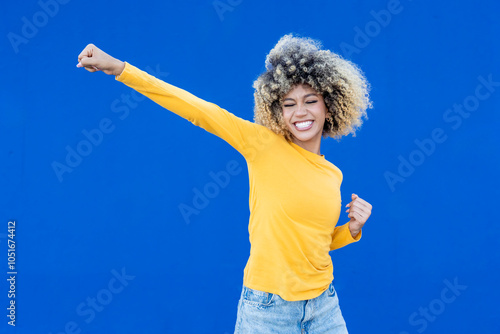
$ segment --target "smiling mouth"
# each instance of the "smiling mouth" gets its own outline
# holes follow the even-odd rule
[[[309,129],[311,128],[314,121],[310,120],[306,121],[297,122],[293,123],[296,129],[300,131],[304,131]]]

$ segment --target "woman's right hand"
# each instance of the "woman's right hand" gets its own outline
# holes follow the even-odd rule
[[[107,54],[92,44],[88,44],[80,54],[78,57],[78,62],[77,67],[83,67],[90,72],[102,71],[107,74],[116,76],[122,73],[125,66],[125,63]]]

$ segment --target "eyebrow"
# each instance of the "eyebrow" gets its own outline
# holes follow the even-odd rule
[[[311,93],[304,96],[304,98],[306,98],[310,96],[315,96],[319,95],[315,93]],[[294,101],[295,100],[291,98],[288,98],[284,99],[284,101],[289,100],[290,100]]]

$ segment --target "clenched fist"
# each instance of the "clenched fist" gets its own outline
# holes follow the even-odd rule
[[[352,201],[346,205],[349,219],[350,218],[349,224],[349,228],[352,236],[355,237],[358,235],[365,223],[370,216],[371,215],[372,205],[359,197],[358,195],[352,193]]]
[[[79,53],[77,67],[83,67],[90,72],[102,71],[109,75],[117,75],[121,74],[125,66],[125,63],[107,54],[92,44],[88,44],[80,54]]]

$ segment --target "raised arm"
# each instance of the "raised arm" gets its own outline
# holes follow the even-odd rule
[[[115,79],[134,89],[165,108],[186,119],[209,132],[218,136],[227,142],[248,159],[248,152],[252,152],[252,146],[259,143],[260,136],[270,134],[262,132],[269,131],[262,126],[238,117],[214,104],[201,99],[186,91],[165,82],[145,72],[126,62],[121,61],[109,55],[90,43],[78,56],[78,67],[82,67],[91,72],[101,71],[110,75],[115,75]]]

